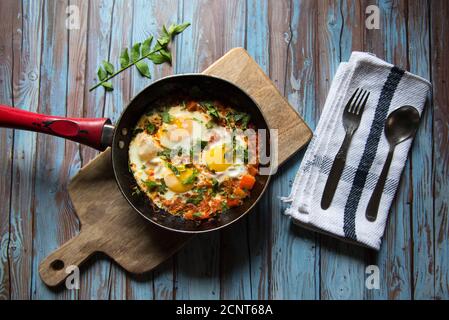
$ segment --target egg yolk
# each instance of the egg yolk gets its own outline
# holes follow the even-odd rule
[[[226,153],[225,151],[226,149],[224,144],[222,144],[213,147],[207,151],[206,150],[205,157],[205,161],[209,169],[217,172],[221,172],[224,171],[232,165],[232,163],[227,163],[225,157]]]
[[[172,172],[171,172],[164,177],[164,181],[168,188],[174,192],[179,193],[183,193],[188,191],[192,189],[193,188],[193,184],[183,184],[183,180],[184,181],[190,177],[193,173],[193,169],[187,167],[184,171],[180,172],[179,176],[177,176]]]
[[[174,123],[178,128],[187,130],[190,133],[192,133],[193,125],[193,120],[191,119],[184,119],[178,118],[174,120]]]

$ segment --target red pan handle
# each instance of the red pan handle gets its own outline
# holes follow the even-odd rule
[[[108,118],[67,118],[56,116],[43,115],[14,108],[0,104],[0,127],[4,127],[39,132],[49,134],[67,139],[87,145],[101,151],[105,150],[110,143],[109,139],[105,139],[104,134],[104,129],[107,124],[110,130],[111,122]]]

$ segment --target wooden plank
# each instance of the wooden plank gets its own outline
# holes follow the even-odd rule
[[[67,192],[65,188],[68,178],[69,159],[65,155],[65,140],[50,136],[38,135],[37,140],[36,177],[34,182],[35,194],[34,236],[33,247],[32,298],[37,299],[49,299],[72,298],[77,294],[73,291],[65,291],[58,293],[50,290],[40,279],[38,275],[38,264],[51,251],[74,235],[75,228],[66,220],[71,217],[72,211],[68,204]],[[68,59],[68,32],[60,32],[65,29],[66,9],[68,5],[68,1],[46,1],[43,10],[46,13],[43,18],[43,46],[40,76],[39,112],[49,114],[64,116],[66,112]]]
[[[270,298],[277,299],[312,299],[316,298],[315,247],[315,236],[309,232],[305,232],[299,237],[296,228],[292,228],[290,219],[283,214],[285,207],[278,198],[281,195],[286,195],[290,190],[290,184],[297,170],[296,164],[302,155],[296,155],[282,168],[278,172],[271,184],[268,195],[271,200],[271,223],[272,227],[271,244],[271,279]],[[304,58],[302,49],[313,49],[307,47],[308,43],[298,44],[298,32],[307,37],[312,32],[311,28],[298,30],[301,17],[301,13],[307,15],[308,26],[313,27],[314,15],[310,13],[316,8],[313,2],[307,3],[303,2],[278,1],[269,3],[270,51],[270,77],[282,93],[291,99],[292,91],[292,79],[296,70],[291,69],[296,60]],[[297,104],[293,100],[293,106],[297,108]]]
[[[11,299],[29,299],[30,295],[32,264],[33,219],[34,211],[34,183],[36,148],[36,134],[27,131],[15,130],[14,135],[14,163],[11,205],[11,241],[9,249],[9,256],[11,268]],[[23,6],[18,13],[9,13],[16,18],[13,25],[15,31],[13,36],[15,61],[13,90],[15,107],[34,112],[38,109],[39,93],[39,75],[41,52],[42,24],[42,3],[34,1],[23,1]]]
[[[217,5],[217,1],[211,2],[203,0],[181,0],[180,7],[182,20],[193,24],[180,35],[177,43],[178,49],[175,69],[176,73],[200,72],[219,58],[223,50],[223,41],[219,41],[223,33],[223,12],[214,14],[213,7]],[[219,258],[220,236],[218,232],[197,235],[176,255],[175,299],[220,299],[220,278],[219,269],[220,263]]]
[[[110,31],[111,35],[108,59],[118,70],[119,66],[119,57],[123,48],[131,46],[133,2],[125,0],[116,0],[113,7],[112,22]],[[105,106],[103,116],[111,119],[112,123],[116,123],[130,99],[130,71],[125,71],[112,80],[115,90],[105,95]],[[127,295],[127,279],[126,272],[116,264],[111,261],[108,283],[109,291],[109,299],[126,299]]]
[[[83,117],[102,117],[104,113],[105,95],[103,88],[99,88],[89,93],[88,89],[97,81],[97,68],[107,56],[109,51],[111,36],[112,14],[114,0],[97,0],[88,2],[87,13],[83,12],[81,19],[87,18],[87,32],[86,36],[87,46],[87,58],[84,70],[85,76]],[[97,258],[91,262],[90,266],[85,269],[81,276],[80,290],[79,295],[80,299],[106,299],[110,296],[109,283],[109,279],[111,271],[111,263],[105,259]],[[80,146],[81,154],[81,166],[86,165],[98,152],[91,148],[84,146]]]
[[[9,255],[8,251],[10,242],[10,206],[12,170],[13,144],[13,131],[9,129],[0,129],[0,173],[2,177],[2,182],[0,185],[0,194],[4,195],[4,199],[9,199],[6,201],[1,201],[0,206],[0,300],[10,299],[10,274]],[[13,76],[12,76],[14,60],[13,59],[13,45],[12,38],[13,32],[12,27],[14,18],[12,12],[17,13],[18,8],[13,0],[0,2],[0,102],[9,105],[13,105],[12,83]]]
[[[411,206],[412,214],[413,250],[413,299],[428,299],[435,297],[434,268],[434,239],[433,210],[433,185],[432,146],[429,142],[429,138],[432,138],[432,129],[433,113],[432,106],[428,104],[421,118],[420,127],[415,137],[414,143],[410,157],[413,194],[413,201]],[[425,0],[408,2],[408,23],[407,27],[408,37],[408,49],[409,71],[430,80],[430,21],[429,2]]]
[[[449,205],[448,201],[449,187],[449,149],[447,141],[449,134],[448,126],[449,120],[449,83],[447,79],[449,72],[449,66],[447,62],[447,52],[449,52],[449,22],[446,15],[449,11],[449,3],[446,1],[433,1],[430,7],[431,13],[431,50],[433,94],[434,109],[433,130],[433,168],[434,181],[433,185],[434,195],[434,220],[435,232],[434,236],[435,246],[435,298],[440,299],[449,299],[449,216]]]
[[[270,244],[271,232],[271,216],[266,209],[271,201],[267,190],[265,195],[259,202],[254,210],[247,218],[248,232],[248,245],[250,258],[251,274],[251,299],[269,299],[269,278],[271,271],[271,248]],[[246,48],[249,53],[266,73],[269,74],[269,38],[268,15],[268,0],[247,0]]]
[[[410,177],[411,163],[407,162],[394,200],[390,211],[381,249],[377,255],[372,255],[370,263],[379,266],[381,276],[380,289],[370,292],[375,299],[408,299],[412,297],[411,282],[412,276],[411,253],[412,235],[410,230],[411,222],[411,209],[409,196],[412,192],[412,182]],[[408,68],[407,53],[407,42],[406,5],[405,1],[380,1],[379,6],[381,13],[380,30],[366,30],[365,38],[374,37],[374,53],[381,58],[404,69]]]
[[[318,16],[317,27],[318,41],[316,51],[318,65],[317,74],[317,87],[319,91],[316,102],[317,111],[321,112],[333,77],[340,62],[348,59],[352,48],[357,50],[357,42],[352,43],[349,39],[356,39],[361,36],[360,23],[354,24],[347,22],[352,14],[357,22],[358,11],[356,11],[357,6],[351,6],[351,11],[342,16],[342,2],[318,1]],[[365,267],[364,259],[365,249],[338,241],[327,236],[321,236],[321,274],[321,299],[363,299],[364,295]],[[346,47],[350,41],[352,47]]]

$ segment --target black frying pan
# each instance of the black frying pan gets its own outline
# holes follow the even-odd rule
[[[81,119],[47,116],[16,109],[11,107],[0,105],[0,127],[5,127],[35,131],[55,135],[88,145],[101,151],[105,150],[109,145],[112,149],[112,163],[116,181],[123,195],[132,207],[144,218],[162,227],[173,231],[195,233],[215,230],[225,226],[237,220],[244,215],[255,205],[262,195],[270,179],[270,175],[258,175],[250,197],[244,200],[243,205],[231,209],[223,214],[202,222],[187,220],[170,214],[160,209],[156,210],[144,193],[134,194],[136,182],[128,167],[128,147],[132,137],[132,131],[140,117],[161,101],[171,97],[181,96],[199,99],[215,99],[231,105],[235,110],[247,112],[251,115],[251,121],[257,129],[263,129],[267,130],[266,141],[259,141],[269,151],[269,130],[266,120],[254,100],[234,84],[216,77],[199,74],[187,74],[167,77],[157,81],[147,87],[136,96],[124,110],[118,122],[114,127],[109,119]],[[270,163],[262,165],[269,167]]]

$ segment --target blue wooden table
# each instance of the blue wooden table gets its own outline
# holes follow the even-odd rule
[[[51,290],[39,279],[38,266],[43,258],[78,232],[79,226],[66,189],[69,179],[97,153],[93,150],[61,139],[27,132],[0,129],[0,299],[268,299],[449,299],[449,95],[449,19],[449,1],[386,1],[360,0],[343,1],[285,0],[155,0],[149,1],[101,0],[1,0],[0,5],[0,103],[43,113],[84,117],[109,117],[116,120],[129,100],[152,81],[140,77],[135,70],[125,72],[114,80],[115,90],[107,95],[102,89],[88,92],[96,77],[96,69],[103,59],[115,61],[123,48],[157,33],[163,23],[188,21],[193,24],[173,43],[174,67],[160,66],[151,69],[154,80],[168,74],[201,71],[231,48],[241,46],[247,49],[313,130],[316,126],[333,76],[340,61],[347,60],[353,50],[369,51],[432,81],[433,97],[425,112],[392,209],[381,251],[377,253],[292,226],[278,197],[288,194],[303,153],[298,154],[279,170],[261,202],[247,218],[222,231],[198,236],[172,258],[150,274],[138,277],[127,274],[104,256],[97,257],[83,269],[79,290]],[[366,29],[365,7],[375,3],[380,9],[380,29]],[[366,269],[370,265],[378,265],[380,272],[380,289],[366,289]],[[69,10],[79,10],[79,29],[66,29]]]

